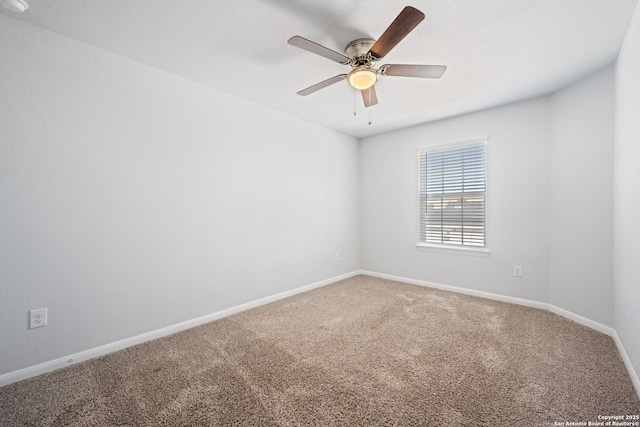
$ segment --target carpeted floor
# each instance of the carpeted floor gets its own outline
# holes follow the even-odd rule
[[[0,388],[0,426],[159,426],[311,426],[557,426],[561,423],[595,422],[601,416],[640,414],[640,402],[612,338],[546,311],[364,276],[358,276],[163,338],[31,379]]]

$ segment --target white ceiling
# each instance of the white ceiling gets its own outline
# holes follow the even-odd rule
[[[426,19],[378,64],[405,63],[448,65],[448,70],[440,80],[382,76],[376,86],[379,104],[365,110],[359,92],[355,98],[356,114],[354,118],[354,91],[345,80],[306,97],[296,95],[297,91],[335,75],[346,72],[350,68],[286,44],[291,35],[300,35],[341,53],[348,42],[361,37],[378,38],[407,3],[387,0],[192,0],[186,1],[164,0],[29,0],[30,9],[20,14],[1,9],[0,13],[269,107],[356,137],[363,137],[407,126],[549,93],[610,64],[614,61],[638,0],[413,0],[410,4],[425,13]]]

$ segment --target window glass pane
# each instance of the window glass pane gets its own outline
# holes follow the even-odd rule
[[[481,247],[485,247],[486,163],[486,140],[478,143],[476,139],[472,144],[442,149],[428,149],[419,155],[420,178],[420,242],[431,243]]]

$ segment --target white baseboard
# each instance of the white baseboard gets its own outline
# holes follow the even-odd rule
[[[146,333],[97,347],[19,370],[0,375],[0,387],[39,375],[77,363],[142,343],[201,325],[218,319],[288,297],[358,275],[358,271],[349,273],[327,279],[236,306],[210,314]]]
[[[640,398],[640,380],[633,366],[615,329],[556,306],[548,303],[541,302],[487,292],[474,290],[420,280],[363,270],[361,270],[357,273],[385,279],[443,290],[490,299],[505,302],[536,308],[547,310],[580,324],[612,337],[620,353],[638,395]]]
[[[458,287],[420,280],[369,271],[360,271],[360,274],[412,284],[458,293],[485,298],[495,300],[527,306],[535,308],[548,309],[548,304],[530,300],[481,291]]]
[[[640,379],[635,371],[621,341],[615,329],[612,336],[617,346],[623,360],[628,371],[637,393],[640,398]]]
[[[603,333],[613,338],[624,362],[637,392],[640,398],[640,380],[634,369],[619,337],[614,329],[551,304],[509,296],[446,285],[420,280],[363,270],[356,271],[327,279],[243,304],[167,327],[74,354],[6,374],[0,375],[0,387],[74,364],[80,362],[188,329],[256,307],[358,275],[365,275],[469,295],[536,308],[547,310]]]
[[[608,326],[599,323],[564,309],[548,303],[548,310],[554,313],[583,325],[612,337],[613,338],[615,331],[614,329]]]

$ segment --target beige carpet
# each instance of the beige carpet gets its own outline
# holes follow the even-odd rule
[[[378,426],[553,426],[557,422],[597,421],[599,416],[640,414],[640,402],[612,338],[545,311],[364,276],[359,276],[182,332],[51,373],[0,388],[0,426],[223,426],[238,425],[261,426]]]

